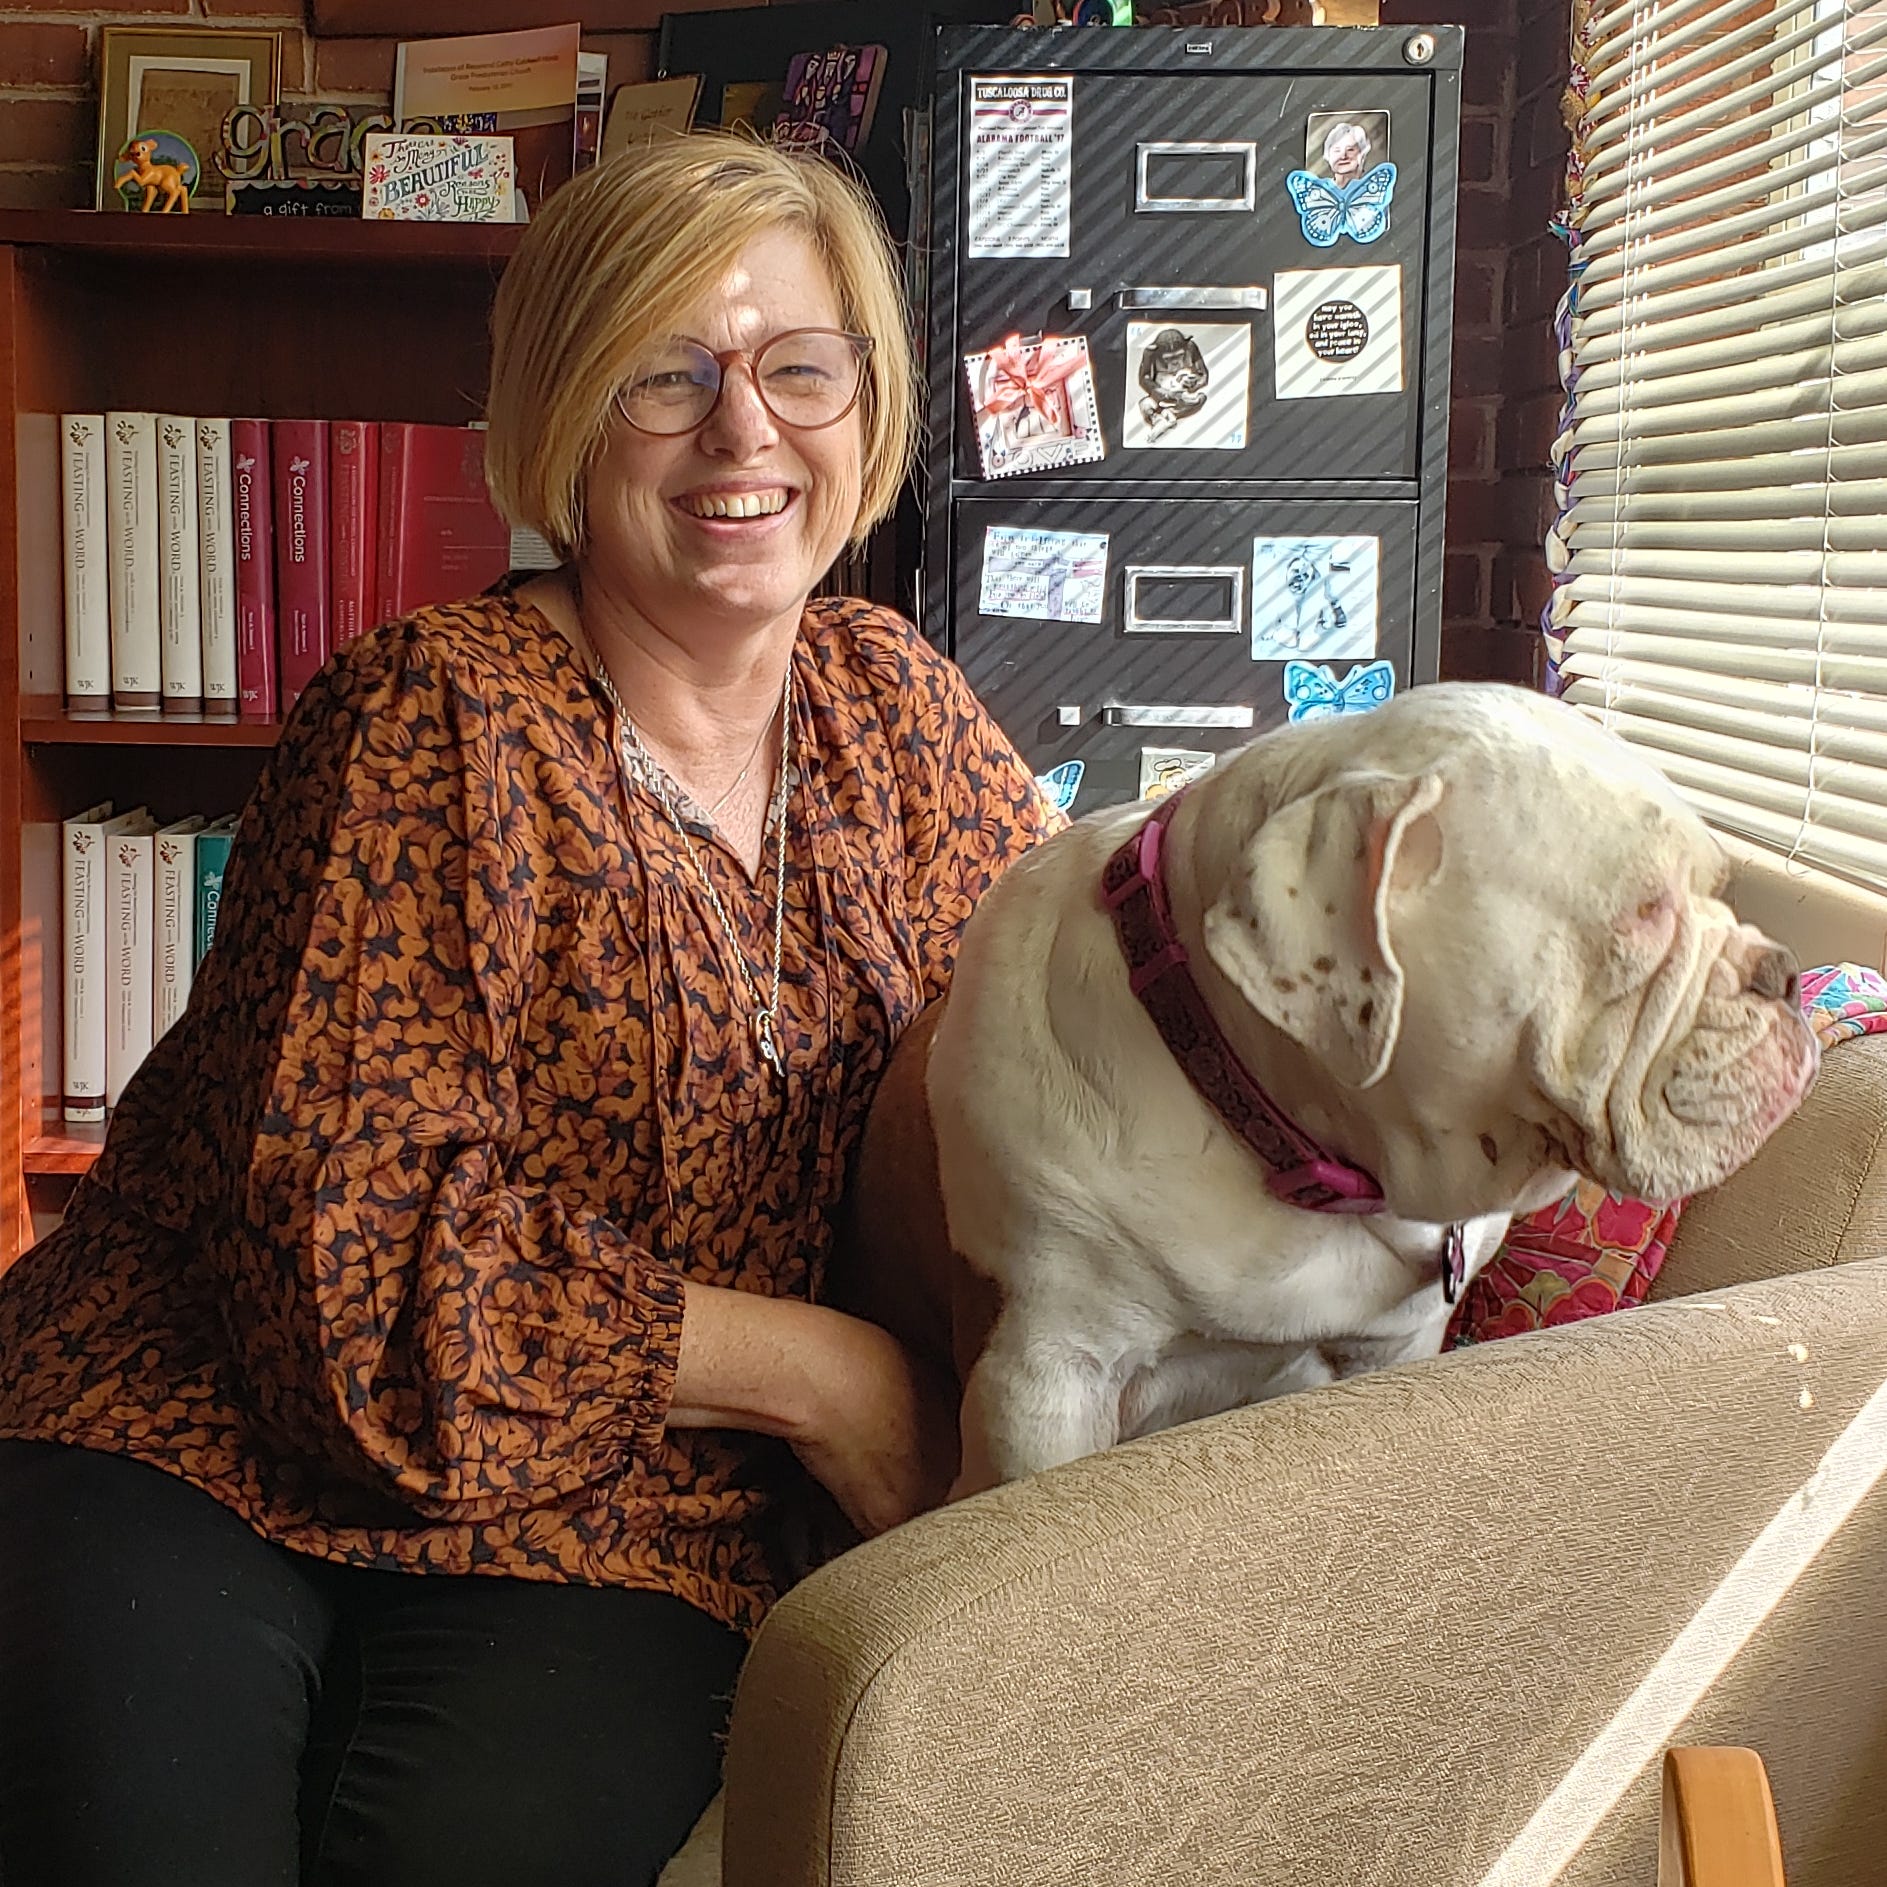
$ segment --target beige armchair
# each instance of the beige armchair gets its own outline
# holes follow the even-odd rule
[[[1791,1887],[1875,1887],[1887,1874],[1887,1494],[1876,1487],[1887,1445],[1887,1037],[1838,1045],[1810,1102],[1748,1170],[1686,1215],[1651,1305],[1295,1396],[1149,1438],[931,1515],[841,1557],[788,1595],[759,1636],[739,1688],[727,1764],[725,1887],[1548,1887],[1632,1887],[1656,1879],[1661,1756],[1670,1744],[1747,1744],[1768,1763]]]

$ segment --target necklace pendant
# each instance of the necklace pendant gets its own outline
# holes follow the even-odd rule
[[[783,1074],[783,1063],[773,1029],[773,1013],[770,1009],[755,1012],[752,1021],[752,1029],[759,1052],[777,1077]]]

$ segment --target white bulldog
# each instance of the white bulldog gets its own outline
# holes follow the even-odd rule
[[[1793,959],[1721,902],[1727,864],[1715,840],[1648,763],[1567,706],[1512,687],[1466,684],[1420,687],[1371,714],[1312,722],[1262,737],[1190,788],[1166,827],[1163,868],[1173,927],[1210,1018],[1271,1100],[1328,1157],[1374,1176],[1384,1207],[1375,1217],[1316,1213],[1274,1196],[1271,1170],[1202,1097],[1135,993],[1101,880],[1109,859],[1149,817],[1144,802],[1086,818],[1012,869],[971,919],[924,1080],[951,1247],[1000,1291],[1000,1308],[965,1386],[961,1495],[1169,1425],[1440,1349],[1450,1226],[1460,1228],[1457,1269],[1470,1278],[1496,1250],[1510,1218],[1563,1196],[1581,1173],[1620,1193],[1663,1202],[1719,1183],[1753,1154],[1808,1090],[1819,1053],[1798,1009]]]

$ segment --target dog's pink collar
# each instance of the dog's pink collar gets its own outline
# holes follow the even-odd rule
[[[1135,994],[1193,1085],[1229,1128],[1272,1170],[1267,1188],[1282,1201],[1308,1211],[1371,1216],[1386,1209],[1381,1187],[1369,1172],[1332,1156],[1295,1125],[1246,1068],[1213,1016],[1189,968],[1188,954],[1173,925],[1162,870],[1162,839],[1183,795],[1175,793],[1162,800],[1147,821],[1109,858],[1101,879],[1102,901],[1112,915]],[[1455,1303],[1463,1284],[1466,1239],[1461,1225],[1449,1226],[1440,1267],[1446,1301]]]
[[[1267,1188],[1281,1201],[1315,1212],[1374,1215],[1385,1208],[1380,1186],[1367,1171],[1331,1156],[1292,1122],[1244,1065],[1214,1018],[1190,970],[1188,954],[1173,925],[1164,882],[1162,848],[1166,829],[1182,798],[1177,792],[1162,800],[1150,818],[1110,857],[1102,877],[1102,900],[1112,914],[1134,992],[1195,1087],[1224,1122],[1272,1169]]]

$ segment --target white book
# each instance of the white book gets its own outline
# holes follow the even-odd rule
[[[509,568],[516,570],[533,570],[550,571],[560,568],[561,560],[545,538],[529,526],[513,525],[510,531]]]
[[[204,699],[211,714],[235,716],[239,707],[233,514],[228,419],[198,418],[195,429],[198,500],[198,531]]]
[[[119,831],[143,818],[143,808],[115,816],[108,800],[76,814],[62,823],[62,1079],[64,1119],[77,1125],[104,1121],[107,1101],[106,1012],[106,872],[108,844]]]
[[[64,693],[68,706],[79,711],[108,712],[111,705],[111,634],[107,545],[105,421],[103,414],[66,414],[60,418],[62,525],[64,580]]]
[[[151,1048],[153,1009],[154,851],[155,820],[141,810],[106,841],[104,963],[106,983],[106,1104],[108,1112],[118,1104],[126,1085]]]
[[[156,419],[160,564],[161,675],[164,711],[200,716],[203,708],[203,634],[200,586],[197,471],[194,421],[183,416],[161,415]]]
[[[207,823],[200,813],[160,828],[155,835],[152,1040],[159,1040],[186,1009],[193,978],[196,893],[196,834]]]
[[[106,414],[106,452],[108,485],[107,534],[113,706],[121,712],[154,713],[159,709],[162,665],[156,423],[152,413],[113,412]]]

